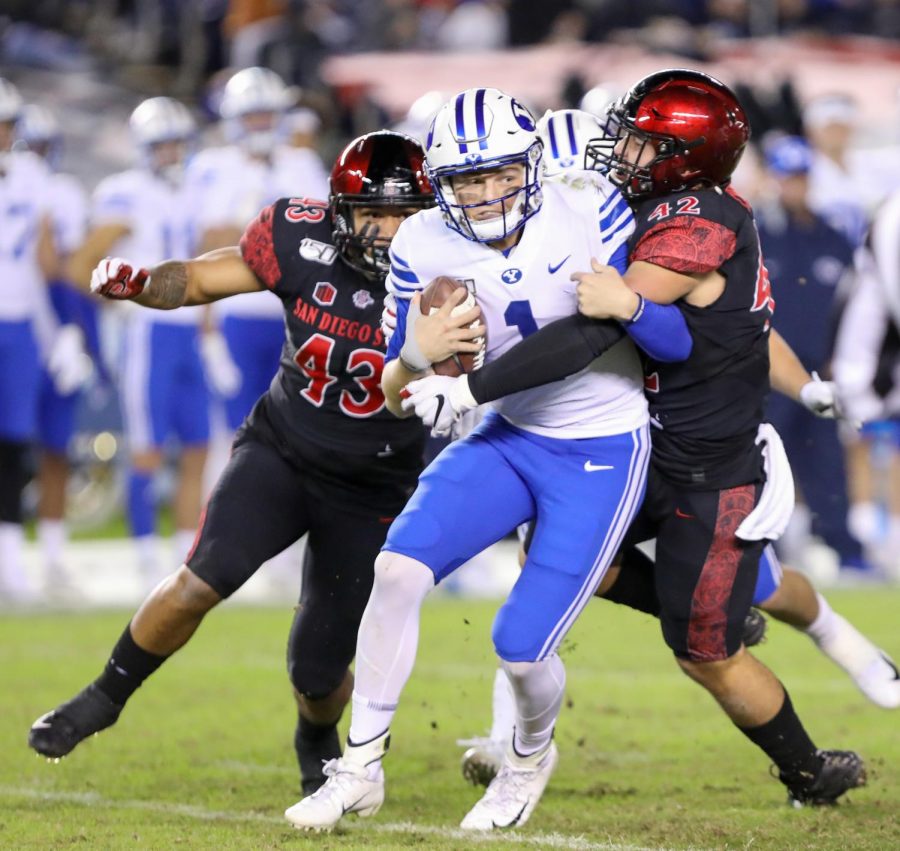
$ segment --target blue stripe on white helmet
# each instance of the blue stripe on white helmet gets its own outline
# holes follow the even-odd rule
[[[552,111],[548,110],[538,122],[538,131],[544,145],[544,176],[551,177],[568,171],[583,170],[587,167],[585,156],[589,142],[598,143],[604,136],[604,124],[595,116],[582,110],[570,109]],[[616,140],[609,140],[611,146]]]
[[[453,97],[437,112],[426,140],[426,168],[447,226],[472,241],[491,242],[502,239],[519,229],[541,206],[540,178],[541,145],[533,118],[528,110],[512,97],[494,88],[472,88]],[[508,195],[472,204],[459,204],[453,189],[453,178],[461,174],[500,168],[519,163],[524,169],[524,183]],[[497,204],[504,201],[502,215],[480,222],[468,214],[474,208]]]

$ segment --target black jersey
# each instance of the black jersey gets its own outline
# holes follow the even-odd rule
[[[754,442],[769,388],[768,335],[773,306],[768,276],[763,263],[757,231],[749,206],[731,191],[711,190],[684,191],[644,202],[635,210],[636,230],[629,243],[630,261],[644,261],[685,274],[718,271],[726,278],[724,293],[713,303],[703,308],[678,300],[693,337],[692,353],[686,361],[671,364],[645,359],[645,385],[653,426],[653,464],[670,479],[691,488],[705,489],[730,487],[761,480],[760,456]]]
[[[281,449],[302,459],[344,456],[348,470],[365,471],[366,459],[377,459],[376,466],[396,464],[403,467],[418,467],[425,436],[420,419],[398,419],[386,409],[380,383],[386,348],[380,323],[385,293],[382,282],[368,279],[342,261],[334,245],[327,202],[304,198],[281,199],[263,210],[247,228],[239,243],[243,258],[261,282],[283,301],[286,333],[279,370],[251,418],[267,419],[276,431]]]

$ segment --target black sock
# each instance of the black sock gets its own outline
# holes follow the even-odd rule
[[[103,672],[95,681],[96,686],[107,695],[115,704],[122,706],[141,685],[168,657],[154,654],[140,648],[132,638],[129,624],[119,639]]]
[[[298,724],[295,732],[294,743],[301,774],[301,787],[304,795],[311,794],[319,788],[326,779],[322,773],[323,763],[341,757],[341,747],[336,723],[328,725],[318,725],[298,714]]]
[[[744,735],[765,752],[778,767],[783,781],[788,784],[799,782],[810,782],[818,773],[821,760],[816,754],[816,749],[795,712],[786,689],[784,695],[784,702],[774,718],[762,725],[748,728],[738,727]]]

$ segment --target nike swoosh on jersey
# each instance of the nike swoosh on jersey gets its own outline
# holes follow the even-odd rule
[[[615,467],[611,465],[596,465],[589,461],[585,461],[584,468],[585,471],[590,472],[604,470],[611,470]]]
[[[564,259],[554,266],[548,263],[548,274],[554,274],[564,265],[571,255],[571,254],[565,257]]]

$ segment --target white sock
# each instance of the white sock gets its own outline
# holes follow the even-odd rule
[[[422,602],[434,585],[434,575],[425,565],[409,557],[383,551],[376,559],[373,589],[361,621],[358,635],[352,710],[348,739],[355,743],[369,742],[380,736],[389,728],[402,691],[414,665],[418,640],[420,610]]]
[[[158,576],[160,571],[160,544],[159,537],[154,534],[133,537],[137,552],[138,566],[141,576],[146,579],[152,579]]]
[[[0,593],[6,593],[13,598],[29,596],[31,592],[31,584],[26,573],[24,561],[24,527],[20,524],[5,522],[0,522]]]
[[[64,552],[67,540],[67,532],[65,524],[61,519],[39,519],[37,526],[37,537],[42,551],[45,568],[48,575],[56,575],[61,572]]]
[[[512,740],[516,719],[516,707],[515,698],[509,678],[501,665],[495,673],[492,698],[492,724],[490,734],[490,740],[497,742],[507,743]]]
[[[196,534],[196,530],[186,529],[179,529],[174,532],[172,540],[173,552],[174,557],[173,562],[178,564],[179,566],[185,562],[189,553],[192,548]]]
[[[882,540],[884,536],[884,520],[882,508],[876,503],[869,501],[853,503],[849,508],[847,516],[847,526],[852,536],[863,545],[868,547],[877,546]]]
[[[539,662],[501,662],[508,675],[516,701],[516,724],[513,744],[517,754],[525,758],[548,747],[561,706],[564,693],[566,678],[564,665],[556,653]]]
[[[833,611],[827,601],[817,592],[816,596],[819,604],[819,614],[806,631],[822,652],[853,677],[858,676],[870,665],[880,658],[879,650],[847,620]]]

